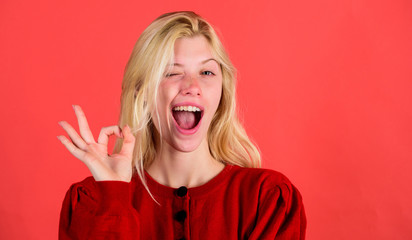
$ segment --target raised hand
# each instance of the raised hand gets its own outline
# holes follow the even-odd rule
[[[96,143],[88,124],[86,117],[79,105],[73,105],[74,110],[78,120],[80,136],[72,126],[65,121],[58,122],[67,133],[72,141],[68,140],[64,135],[58,136],[58,138],[67,149],[77,158],[86,164],[96,181],[106,181],[110,180],[130,182],[132,175],[132,159],[135,142],[135,138],[131,132],[130,127],[126,125],[122,129],[118,126],[103,127],[100,132],[97,143]],[[108,153],[108,147],[109,137],[113,134],[120,138],[124,138],[122,148],[119,153],[110,155]]]

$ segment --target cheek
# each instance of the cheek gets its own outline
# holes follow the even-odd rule
[[[220,88],[217,92],[216,90],[215,96],[215,100],[216,108],[217,108],[219,104],[222,97],[222,88]]]
[[[159,111],[159,114],[164,112],[171,100],[171,87],[164,83],[162,83],[159,87],[157,99],[157,107]]]
[[[177,93],[176,92],[176,86],[172,84],[167,81],[164,81],[160,83],[157,97],[157,108],[159,116],[159,119],[157,116],[155,111],[152,112],[153,119],[160,122],[164,128],[167,120],[168,122],[168,115],[170,111],[170,105]],[[157,122],[156,125],[158,125]]]
[[[158,97],[158,101],[162,101],[164,103],[170,103],[177,94],[178,92],[178,88],[179,88],[177,84],[170,81],[165,80],[161,82],[161,83],[159,86]]]
[[[222,89],[222,88],[218,86],[210,90],[207,96],[206,95],[204,96],[208,101],[209,109],[210,111],[207,117],[210,121],[214,116],[219,106],[222,94],[221,95]]]
[[[210,96],[210,99],[213,99],[213,106],[214,104],[216,108],[217,108],[220,102],[222,95],[222,83],[221,81],[213,87],[212,96]]]

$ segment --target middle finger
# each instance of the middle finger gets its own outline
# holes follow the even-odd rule
[[[74,110],[76,114],[78,120],[80,133],[86,143],[95,143],[95,141],[90,129],[85,115],[80,106],[76,105],[73,105]]]

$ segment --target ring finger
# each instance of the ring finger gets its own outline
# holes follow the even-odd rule
[[[74,144],[79,148],[83,150],[85,150],[87,145],[85,141],[81,138],[74,128],[68,123],[64,121],[60,121],[59,124],[67,133]]]

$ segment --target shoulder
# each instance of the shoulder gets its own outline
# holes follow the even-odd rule
[[[74,207],[79,201],[89,206],[96,205],[97,202],[110,202],[111,200],[126,199],[130,198],[130,189],[133,183],[124,182],[120,181],[97,181],[92,177],[88,177],[83,180],[79,182],[73,183],[67,192],[66,199],[71,199],[71,203]]]
[[[88,176],[90,177],[86,177],[84,180],[72,184],[69,190],[69,192],[83,192],[91,194],[96,194],[109,193],[113,192],[116,193],[120,191],[125,191],[129,189],[136,184],[136,178],[132,178],[132,182],[127,182],[111,180],[103,181],[96,181],[92,176]]]
[[[268,190],[275,189],[281,186],[293,187],[291,181],[283,174],[277,171],[271,169],[257,168],[251,168],[235,166],[232,166],[231,173],[232,178],[237,179],[243,183],[250,183],[245,185],[251,185],[255,188],[257,187],[263,190]]]
[[[300,211],[303,209],[303,200],[299,191],[291,181],[283,174],[275,170],[259,168],[248,168],[233,166],[232,169],[232,177],[239,180],[239,190],[248,194],[249,198],[257,197],[260,206],[272,205],[282,203],[284,206],[287,213],[293,210]]]
[[[66,198],[70,198],[74,200],[78,199],[80,195],[83,195],[92,196],[96,195],[97,189],[96,182],[92,176],[88,177],[87,177],[81,181],[73,183],[71,185],[67,191],[66,196]]]
[[[70,189],[77,189],[82,188],[91,189],[95,189],[96,187],[96,183],[95,179],[91,176],[87,177],[81,181],[75,182],[70,186]]]
[[[238,201],[249,211],[254,212],[256,221],[255,222],[254,228],[249,237],[251,239],[304,239],[306,224],[306,217],[302,197],[297,189],[285,175],[277,171],[269,169],[234,167],[231,170],[233,179],[239,179],[237,188],[241,193]]]
[[[282,199],[287,202],[294,201],[301,203],[302,201],[302,197],[299,191],[289,179],[283,174],[277,171],[269,169],[259,168],[248,168],[236,166],[232,166],[231,173],[231,187],[237,189],[245,195],[254,196],[258,197],[260,201],[264,201],[268,199],[271,201],[274,199]]]

